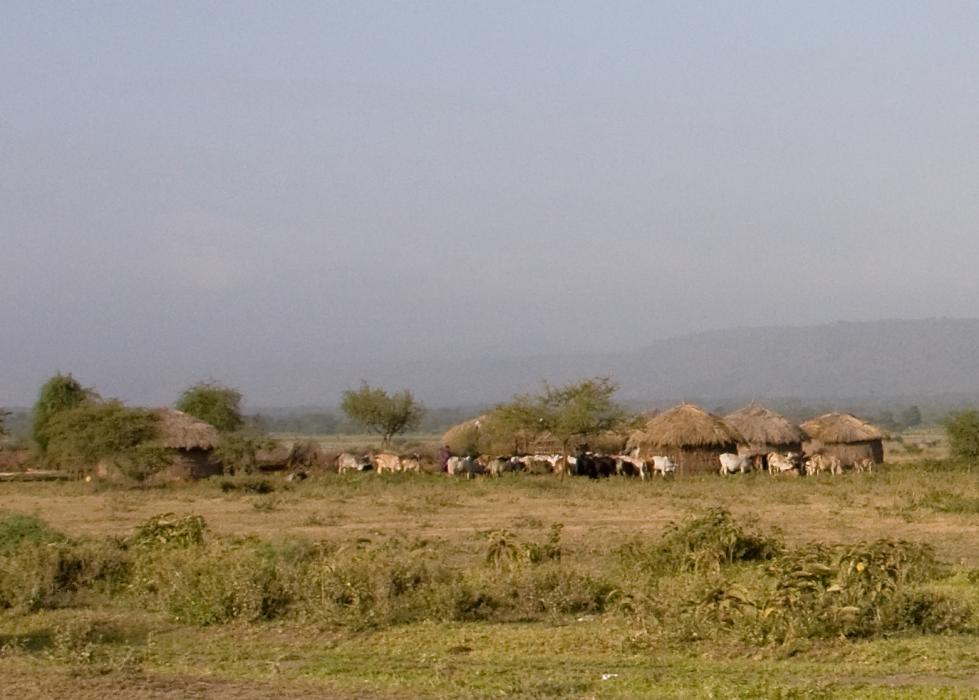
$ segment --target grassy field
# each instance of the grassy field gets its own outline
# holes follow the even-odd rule
[[[145,490],[81,483],[0,484],[0,507],[8,516],[0,537],[0,668],[4,697],[259,698],[271,697],[389,698],[440,697],[967,698],[979,694],[979,471],[937,462],[902,462],[875,474],[806,479],[700,477],[647,483],[522,476],[468,482],[435,475],[322,475],[291,487],[278,479],[231,479]],[[792,617],[764,597],[784,593],[787,568],[833,556],[809,543],[850,543],[847,556],[871,573],[876,549],[856,544],[884,538],[927,544],[944,564],[939,573],[915,574],[917,549],[899,550],[899,606],[877,589],[859,589],[879,602],[861,624],[838,617],[855,607],[832,604],[833,591],[797,604]],[[183,543],[138,527],[160,513],[204,518],[203,542]],[[693,523],[698,530],[669,530],[670,523]],[[9,526],[11,513],[32,516]],[[707,528],[704,512],[722,519]]]

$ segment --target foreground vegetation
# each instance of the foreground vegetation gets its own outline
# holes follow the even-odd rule
[[[155,682],[176,689],[208,677],[209,696],[451,697],[973,697],[979,687],[979,547],[979,489],[971,465],[933,461],[835,479],[703,478],[647,483],[526,477],[468,482],[427,475],[324,475],[293,487],[273,478],[224,478],[193,485],[131,490],[99,484],[0,484],[5,511],[0,523],[0,669],[24,697],[36,697],[37,682],[56,697],[72,675],[76,697],[103,695],[109,682],[132,697],[153,697]]]

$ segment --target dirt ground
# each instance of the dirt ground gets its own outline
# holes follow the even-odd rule
[[[266,700],[274,698],[285,700],[352,700],[359,697],[367,700],[380,699],[387,696],[359,692],[355,694],[323,689],[314,685],[293,681],[236,681],[227,679],[158,675],[112,671],[104,673],[79,672],[68,669],[38,669],[22,664],[0,661],[2,696],[5,700],[105,700],[114,698],[133,700]]]
[[[279,490],[263,496],[241,491],[223,492],[218,481],[162,489],[128,490],[81,483],[0,484],[0,509],[38,515],[58,530],[74,535],[125,535],[140,523],[159,513],[201,514],[217,535],[251,535],[264,538],[296,535],[316,539],[351,539],[398,534],[466,543],[480,532],[496,529],[536,529],[562,522],[567,543],[597,550],[622,536],[659,534],[668,523],[708,506],[723,506],[740,516],[756,517],[763,527],[782,530],[788,542],[869,540],[885,537],[931,542],[948,561],[979,568],[979,508],[948,512],[919,505],[922,498],[945,492],[979,505],[979,477],[966,473],[933,474],[902,466],[881,474],[783,480],[762,475],[726,478],[712,476],[645,483],[615,479],[599,482],[568,478],[516,476],[470,482],[436,475],[323,475],[291,488],[275,476],[269,480]]]

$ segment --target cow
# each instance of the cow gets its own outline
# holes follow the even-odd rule
[[[486,467],[475,458],[468,456],[463,458],[459,466],[461,473],[465,475],[466,479],[471,479],[478,475],[486,473]]]
[[[497,457],[489,462],[486,468],[488,473],[494,477],[498,477],[505,473],[522,471],[525,468],[523,463],[518,457]]]
[[[729,474],[740,473],[744,474],[750,471],[752,466],[752,458],[748,456],[742,456],[732,453],[724,453],[719,456],[720,468],[720,474],[725,476]]]
[[[350,453],[341,453],[336,460],[336,464],[338,473],[344,473],[350,471],[354,471],[358,472],[371,470],[373,467],[369,457],[358,457]]]
[[[574,461],[570,463],[570,474],[573,476],[586,476],[592,479],[597,479],[599,476],[598,466],[593,456],[586,453],[580,453],[574,456]]]
[[[616,461],[616,473],[621,476],[638,477],[644,481],[650,475],[648,465],[645,460],[629,455],[619,455],[615,457]]]
[[[372,456],[372,462],[375,472],[380,474],[386,471],[395,472],[401,471],[402,467],[401,460],[398,455],[390,453],[378,453]]]
[[[450,475],[454,475],[461,474],[464,457],[456,456],[450,456],[446,462],[446,472]]]
[[[652,469],[653,474],[660,474],[664,477],[669,475],[673,475],[677,472],[678,466],[676,462],[669,456],[652,456],[651,459],[653,464]]]
[[[809,457],[804,463],[805,471],[808,476],[813,476],[823,472],[827,471],[832,475],[842,474],[842,464],[839,458],[835,456],[817,453]]]
[[[595,455],[594,458],[599,478],[611,477],[617,473],[616,466],[616,458],[605,455]]]
[[[853,465],[854,469],[858,472],[863,473],[873,473],[875,463],[873,459],[868,457],[856,460]]]
[[[406,472],[421,473],[421,462],[417,455],[413,455],[409,456],[401,457],[401,470]]]
[[[769,452],[766,457],[770,476],[774,476],[784,474],[799,474],[799,454],[792,452],[788,452],[783,454],[775,452]]]

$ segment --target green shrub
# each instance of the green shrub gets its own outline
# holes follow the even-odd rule
[[[951,633],[966,631],[972,626],[973,611],[967,602],[950,596],[944,593],[925,590],[900,591],[889,601],[882,611],[883,626],[889,630],[902,630],[928,634]]]
[[[66,539],[64,535],[52,529],[48,525],[38,518],[22,514],[0,511],[0,553],[8,552],[19,547],[22,542],[27,541],[42,543],[62,542]]]
[[[131,567],[129,558],[122,548],[110,541],[71,543],[45,543],[26,540],[15,551],[5,553],[0,559],[0,608],[11,608],[28,611],[59,607],[70,604],[79,592],[111,594],[119,592],[127,582]]]
[[[242,396],[239,391],[215,382],[199,382],[183,391],[176,404],[177,409],[210,424],[223,433],[238,431],[245,423],[241,413]]]
[[[103,403],[84,403],[76,407],[56,413],[47,420],[44,428],[47,441],[47,458],[51,465],[61,469],[84,470],[104,460],[112,463],[127,476],[136,480],[142,480],[157,471],[168,463],[165,451],[151,444],[159,435],[159,417],[150,410],[128,408],[116,400]]]
[[[651,546],[636,540],[619,549],[620,560],[628,566],[650,575],[665,575],[683,572],[696,572],[717,571],[721,566],[738,562],[761,561],[771,559],[782,551],[783,545],[779,536],[763,534],[739,524],[725,508],[714,508],[699,516],[694,516],[679,524],[671,524],[662,538]]]
[[[154,516],[137,527],[127,541],[131,546],[141,548],[168,547],[189,547],[203,544],[207,526],[202,516],[194,515],[179,517],[172,513],[167,513]]]
[[[162,600],[164,609],[178,621],[200,626],[224,623],[236,620],[252,622],[274,619],[283,615],[292,601],[292,597],[275,563],[248,546],[217,546],[200,550],[176,550],[166,553],[160,562],[163,566],[156,569],[156,579],[143,584],[147,590],[156,593]]]

